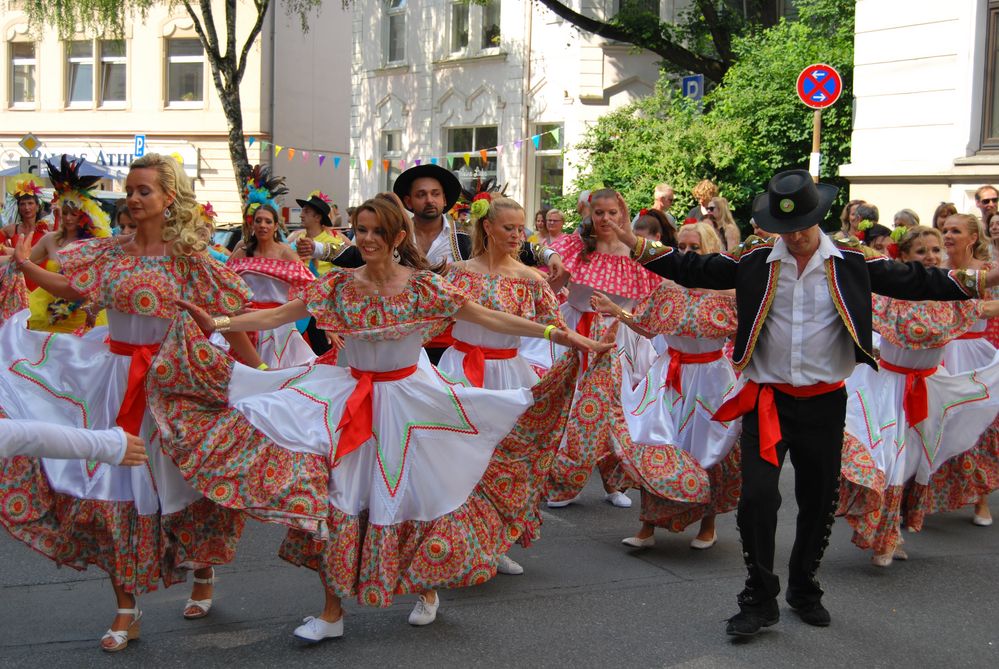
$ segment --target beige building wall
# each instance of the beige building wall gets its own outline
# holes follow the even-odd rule
[[[193,177],[199,200],[212,202],[222,223],[237,223],[240,218],[240,197],[228,148],[228,128],[207,62],[203,66],[203,102],[177,105],[167,101],[167,47],[169,38],[197,38],[193,25],[182,7],[162,3],[151,8],[145,17],[133,16],[126,20],[126,102],[121,105],[77,105],[69,102],[67,44],[50,29],[42,30],[36,46],[36,97],[30,104],[16,104],[13,99],[12,42],[36,40],[22,13],[8,10],[0,19],[0,169],[15,165],[24,152],[16,143],[28,131],[43,141],[41,154],[84,153],[88,160],[105,162],[110,167],[125,170],[132,159],[135,134],[145,134],[148,151],[167,152],[183,158],[185,170]],[[303,37],[297,17],[287,17],[281,8],[267,17],[263,31],[251,48],[240,92],[245,136],[269,140],[286,136],[288,144],[343,150],[347,143],[348,102],[329,93],[347,79],[348,65],[342,60],[348,49],[349,28],[337,3],[335,9],[325,6],[308,34]],[[285,158],[279,155],[275,172],[287,175],[293,193],[309,191],[319,186],[344,198],[346,176],[339,187],[313,164],[284,165]],[[236,38],[244,40],[256,16],[251,2],[240,0]],[[250,163],[270,160],[271,153],[254,146],[249,151]],[[314,89],[313,96],[302,103],[296,85]],[[215,2],[217,17],[224,14],[223,2]],[[91,40],[97,36],[80,33],[74,39]],[[289,197],[283,204],[296,206]],[[328,111],[316,113],[319,105]]]
[[[977,213],[972,193],[982,183],[999,182],[999,154],[982,151],[982,114],[986,64],[988,3],[984,0],[861,0],[857,2],[854,76],[855,112],[850,163],[840,167],[840,174],[851,181],[850,196],[878,204],[883,221],[905,206],[914,209],[926,223],[942,200],[955,203],[959,211]]]

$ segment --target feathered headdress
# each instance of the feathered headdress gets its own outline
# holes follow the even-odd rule
[[[42,190],[33,179],[27,179],[15,182],[13,192],[14,198],[19,198],[27,196],[31,196],[38,197],[42,194]]]
[[[276,210],[280,209],[277,200],[288,192],[284,177],[272,177],[269,166],[256,165],[244,184],[242,196],[244,201],[244,216],[249,217],[262,204],[268,204]]]
[[[489,206],[494,195],[505,196],[506,184],[499,186],[494,178],[484,178],[480,176],[475,178],[471,188],[462,187],[460,199],[451,212],[452,217],[456,215],[459,204],[465,204],[470,207],[470,215],[473,221],[486,216],[489,210]]]
[[[100,176],[82,176],[79,171],[85,161],[81,159],[72,159],[63,153],[58,167],[51,161],[46,161],[49,178],[53,185],[55,191],[52,202],[53,207],[69,206],[85,215],[86,219],[81,225],[81,237],[106,237],[110,235],[109,216],[101,207],[92,193],[93,186],[100,181]]]

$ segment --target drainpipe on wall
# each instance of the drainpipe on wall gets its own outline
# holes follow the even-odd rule
[[[525,2],[526,13],[524,81],[522,96],[523,118],[521,137],[530,137],[530,95],[532,66],[531,68],[533,29],[533,2]],[[522,169],[522,201],[528,211],[535,211],[536,203],[532,202],[533,190],[529,182],[530,166],[530,161],[525,158]],[[525,149],[525,156],[531,155],[529,151]]]

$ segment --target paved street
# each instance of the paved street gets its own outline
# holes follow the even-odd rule
[[[676,537],[660,531],[656,548],[635,552],[620,545],[620,539],[638,529],[638,494],[632,509],[618,510],[603,502],[599,486],[592,480],[579,504],[547,513],[542,540],[527,552],[517,548],[512,554],[527,568],[524,577],[499,576],[481,588],[445,593],[436,624],[416,629],[405,623],[413,598],[404,598],[386,610],[365,609],[349,602],[345,638],[309,648],[290,635],[302,616],[319,612],[322,600],[318,579],[312,573],[285,564],[274,556],[282,531],[255,523],[249,524],[236,562],[220,571],[216,608],[208,619],[190,623],[179,616],[189,587],[180,586],[141,598],[144,615],[143,638],[117,657],[106,657],[96,646],[112,615],[112,590],[98,572],[62,571],[5,535],[0,540],[0,584],[4,604],[0,612],[0,667],[164,666],[521,667],[767,667],[818,666],[999,667],[999,526],[979,529],[970,524],[970,510],[931,518],[921,535],[906,535],[910,561],[882,570],[869,565],[869,555],[851,546],[847,523],[838,522],[820,575],[834,624],[825,630],[805,626],[783,605],[780,624],[746,644],[725,637],[723,620],[733,613],[743,573],[732,513],[719,519],[720,544],[703,554],[686,547],[692,533]],[[778,560],[786,561],[792,534],[794,505],[789,470],[781,483],[785,501],[778,538]]]

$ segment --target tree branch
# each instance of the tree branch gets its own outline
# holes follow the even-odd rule
[[[262,25],[268,9],[272,0],[256,0],[255,5],[257,9],[257,18],[243,46],[236,70],[236,77],[237,83],[241,82],[243,76],[246,68],[248,53],[257,37],[262,29]]]
[[[729,64],[720,60],[699,55],[676,43],[663,33],[658,41],[610,23],[588,17],[555,0],[537,0],[543,5],[560,17],[581,29],[603,38],[629,43],[657,54],[670,63],[680,68],[701,73],[710,80],[720,83]]]
[[[225,6],[226,20],[226,33],[227,41],[224,59],[231,62],[235,72],[236,58],[236,34],[237,4],[236,0],[226,0]]]
[[[733,59],[731,49],[731,36],[726,28],[724,28],[717,11],[713,0],[697,0],[697,4],[703,15],[716,50],[722,61],[727,64],[731,64]]]
[[[219,94],[222,95],[226,88],[222,80],[221,65],[221,57],[217,50],[217,40],[214,48],[210,48],[205,50],[210,66],[214,83]],[[183,4],[194,24],[195,30],[204,45],[209,39],[204,26],[188,0],[184,0]],[[203,5],[208,0],[202,0]],[[210,25],[212,23],[205,21]]]

